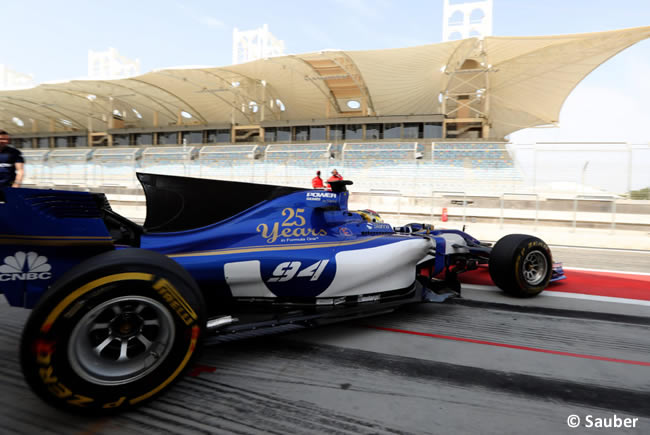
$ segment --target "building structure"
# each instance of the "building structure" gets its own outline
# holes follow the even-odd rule
[[[493,0],[444,0],[443,13],[443,27],[442,41],[448,41],[476,37],[480,38],[492,35],[493,21]]]
[[[34,86],[34,75],[17,72],[7,65],[0,64],[0,90],[8,90],[29,88]]]
[[[118,50],[112,47],[105,51],[98,51],[88,50],[88,78],[92,79],[107,80],[112,80],[135,76],[140,74],[140,59],[133,60],[119,54]]]
[[[473,38],[399,49],[350,51],[327,51],[269,58],[221,68],[167,69],[118,80],[75,80],[63,83],[41,85],[32,89],[0,92],[0,108],[5,114],[0,125],[16,137],[38,142],[39,146],[53,146],[58,140],[40,141],[40,137],[87,136],[88,145],[144,145],[198,143],[279,142],[385,140],[428,138],[450,140],[500,140],[518,129],[557,123],[563,102],[578,83],[599,65],[627,47],[650,36],[650,26],[604,32],[536,37],[495,37]]]
[[[233,31],[233,44],[232,61],[233,65],[272,57],[284,55],[285,46],[284,41],[277,39],[268,29],[268,25],[264,24],[261,28],[247,31],[240,31],[235,27]]]

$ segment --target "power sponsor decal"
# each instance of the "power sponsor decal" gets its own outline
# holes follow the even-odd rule
[[[0,281],[14,281],[18,280],[22,281],[41,280],[51,279],[51,266],[47,262],[47,257],[38,255],[35,251],[26,253],[22,251],[18,251],[12,256],[8,256],[4,258],[4,264],[0,266]]]
[[[327,192],[308,192],[306,195],[306,200],[309,201],[326,201],[330,202],[332,201],[336,201],[337,197],[337,193]]]
[[[312,241],[317,240],[322,236],[327,235],[327,230],[308,227],[304,215],[305,209],[299,208],[295,209],[291,208],[285,208],[282,212],[283,220],[274,222],[270,226],[264,223],[258,225],[256,231],[265,239],[267,243],[284,242]]]

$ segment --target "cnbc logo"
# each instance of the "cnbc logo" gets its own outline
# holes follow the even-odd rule
[[[0,267],[0,281],[12,281],[43,280],[50,279],[51,275],[50,271],[52,266],[47,263],[47,257],[43,256],[39,256],[36,252],[30,252],[26,253],[18,250],[13,256],[8,256],[4,258],[4,263]]]

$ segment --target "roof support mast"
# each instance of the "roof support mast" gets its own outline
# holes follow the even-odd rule
[[[472,38],[464,41],[452,55],[444,69],[445,76],[442,88],[442,112],[445,117],[443,124],[443,138],[488,138],[490,133],[489,74],[496,71],[488,62],[483,39]]]

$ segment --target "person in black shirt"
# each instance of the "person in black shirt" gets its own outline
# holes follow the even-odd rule
[[[17,149],[9,146],[10,140],[9,134],[5,130],[0,130],[0,187],[20,187],[24,174],[24,160],[21,152]]]

